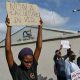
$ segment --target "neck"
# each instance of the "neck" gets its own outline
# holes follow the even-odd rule
[[[20,67],[25,70],[29,70],[21,63]]]

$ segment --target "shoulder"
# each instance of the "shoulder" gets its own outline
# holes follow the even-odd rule
[[[71,62],[72,68],[73,66],[74,71],[79,69],[80,68],[76,65],[78,64],[72,63]]]
[[[38,61],[34,58],[33,59],[33,65],[38,65]]]
[[[15,70],[14,71],[18,69],[19,67],[14,61],[13,66],[9,67],[9,70],[11,71]]]

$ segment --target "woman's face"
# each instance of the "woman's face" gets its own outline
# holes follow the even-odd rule
[[[28,69],[32,66],[33,62],[33,56],[31,55],[27,55],[23,57],[22,64]]]

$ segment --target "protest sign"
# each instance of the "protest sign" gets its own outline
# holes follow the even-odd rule
[[[63,47],[64,48],[70,48],[69,41],[67,40],[61,40],[61,44]]]
[[[23,25],[26,26],[24,25],[30,26],[35,25],[39,25],[39,22],[40,18],[38,6],[33,4],[23,3],[18,3],[14,2],[16,3],[6,2],[6,4],[8,16],[10,19],[10,25],[13,26],[19,26]]]
[[[72,73],[71,74],[71,80],[80,80],[80,69],[76,71]]]

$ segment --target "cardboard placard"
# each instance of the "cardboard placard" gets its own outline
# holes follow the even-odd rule
[[[10,19],[10,25],[13,26],[20,26],[25,25],[23,26],[27,25],[28,26],[37,25],[41,24],[39,23],[40,19],[40,16],[38,6],[36,5],[25,3],[18,3],[14,2],[16,3],[6,2],[6,4],[8,16]]]

